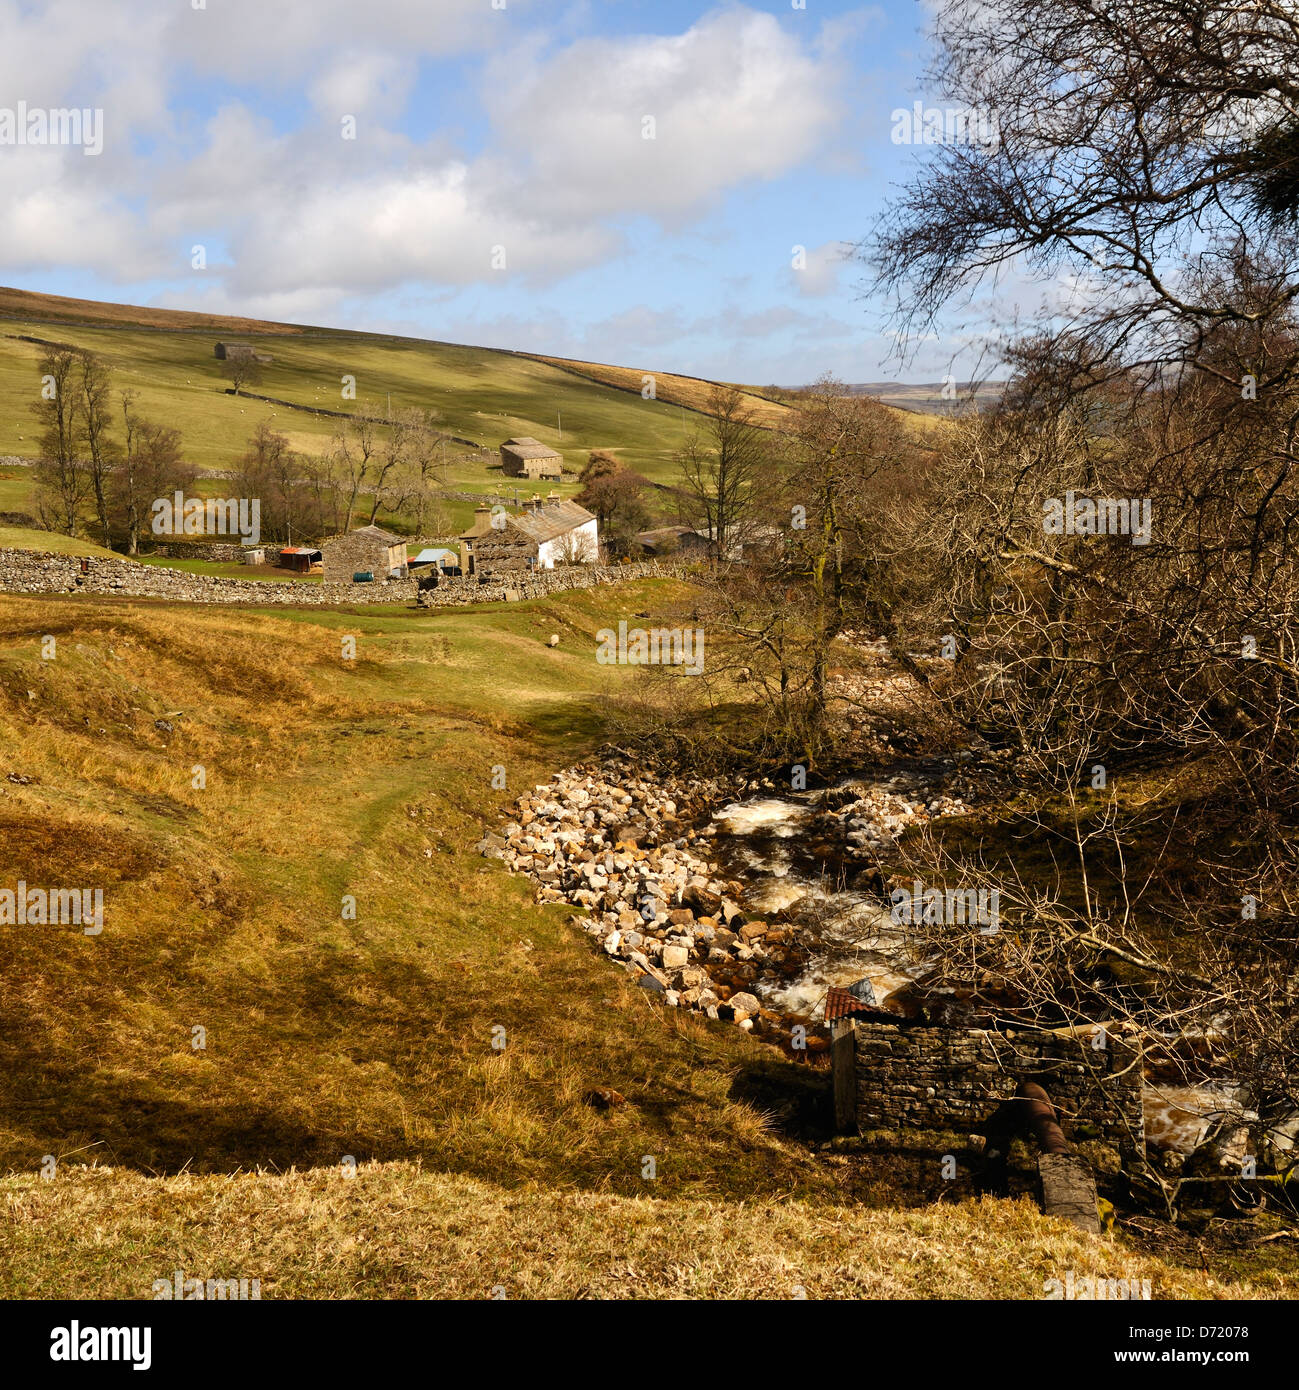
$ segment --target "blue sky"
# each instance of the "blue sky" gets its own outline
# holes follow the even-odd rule
[[[911,0],[856,5],[839,0],[708,5],[684,0],[504,0],[249,0],[0,0],[0,108],[77,106],[103,109],[104,152],[93,157],[76,148],[0,147],[0,282],[55,293],[252,315],[516,348],[762,383],[798,384],[829,370],[848,380],[932,380],[978,356],[957,334],[939,334],[899,367],[878,306],[862,298],[862,270],[842,253],[870,230],[890,187],[923,152],[892,143],[890,113],[922,97],[929,9]],[[806,268],[793,269],[794,247],[805,248]]]

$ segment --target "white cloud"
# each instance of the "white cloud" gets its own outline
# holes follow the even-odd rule
[[[79,150],[0,147],[0,241],[7,270],[29,271],[61,266],[84,266],[116,282],[147,278],[156,270],[161,250],[156,239],[99,179],[74,177],[82,164],[95,165],[101,161],[85,158]]]
[[[412,58],[374,51],[346,51],[331,60],[309,83],[309,96],[316,109],[326,116],[369,115],[375,119],[392,120],[400,116],[406,105],[417,74],[417,64]]]
[[[293,81],[331,61],[342,50],[361,48],[413,58],[440,57],[506,43],[516,20],[530,12],[533,0],[509,0],[508,10],[495,10],[487,0],[311,0],[208,0],[206,9],[194,12],[188,4],[176,3],[164,39],[168,52],[202,71],[240,82],[277,83]],[[90,0],[91,4],[114,5],[130,12],[139,8],[138,0]]]
[[[170,278],[187,269],[191,244],[209,245],[209,281],[235,305],[315,295],[372,294],[413,283],[493,285],[505,273],[541,284],[617,256],[638,216],[675,229],[708,212],[728,190],[780,176],[826,153],[840,121],[838,58],[827,26],[818,33],[739,6],[709,15],[680,35],[585,38],[563,44],[544,32],[521,40],[520,16],[537,11],[528,0],[495,11],[486,0],[366,0],[232,0],[141,6],[137,0],[59,0],[36,7],[0,0],[0,89],[39,105],[104,106],[106,147],[100,159],[84,159],[78,151],[49,151],[40,165],[0,156],[0,253],[14,269],[82,268],[120,280]],[[440,133],[421,143],[400,131],[425,60],[454,53],[486,54],[480,96],[489,127],[481,153],[457,152]],[[199,128],[184,125],[187,97],[178,84],[192,72],[237,83],[240,91]],[[312,105],[300,129],[286,129],[262,112],[261,92],[305,94]],[[345,113],[359,117],[358,140],[341,140],[336,120]],[[492,269],[495,247],[504,247],[507,271]],[[641,138],[646,115],[654,119],[656,139]]]
[[[310,170],[298,176],[292,194],[246,210],[229,242],[232,264],[226,278],[232,292],[252,294],[332,287],[355,293],[373,293],[414,280],[460,285],[519,275],[535,282],[586,266],[615,252],[617,235],[596,224],[574,230],[555,230],[512,210],[493,211],[488,198],[480,197],[468,165],[453,162],[423,169],[414,160],[403,169],[373,174],[359,172],[348,179],[344,194],[328,171]],[[287,144],[282,151],[292,160],[292,149]]]
[[[806,263],[803,269],[791,269],[793,284],[800,294],[810,297],[826,297],[839,288],[844,272],[851,263],[852,243],[832,241],[806,251]]]
[[[150,301],[158,306],[217,315],[228,315],[315,326],[342,326],[342,320],[346,317],[344,296],[337,290],[312,290],[233,295],[221,284],[204,284],[196,274],[194,289],[164,291]],[[387,331],[383,325],[378,325],[379,331]],[[375,326],[362,324],[367,329]]]
[[[828,60],[820,60],[771,16],[737,8],[707,18],[680,36],[579,40],[547,60],[528,65],[515,53],[502,54],[488,65],[483,96],[504,157],[514,165],[516,194],[557,220],[575,220],[614,213],[647,215],[672,223],[705,209],[725,190],[747,181],[773,179],[815,154],[834,129],[839,114]],[[653,122],[653,139],[645,138],[647,118]]]

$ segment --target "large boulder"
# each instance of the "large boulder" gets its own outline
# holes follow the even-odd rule
[[[724,1018],[731,1018],[738,1023],[758,1015],[761,1004],[753,994],[745,992],[736,992],[719,1008],[719,1015]]]

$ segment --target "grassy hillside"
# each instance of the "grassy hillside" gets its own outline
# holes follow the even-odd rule
[[[536,359],[584,377],[640,396],[647,376],[652,376],[657,399],[703,414],[708,412],[708,398],[715,383],[703,379],[646,369],[624,367],[536,355]],[[883,402],[897,412],[910,436],[924,443],[929,443],[946,427],[947,421],[941,417],[951,412],[939,408],[927,414],[928,388],[899,387],[896,401],[891,397]],[[777,395],[773,389],[738,385],[745,396],[745,406],[755,422],[767,428],[780,428],[788,422],[795,398],[793,393],[783,392]],[[865,394],[879,394],[866,389]]]
[[[31,406],[39,387],[40,339],[93,349],[113,367],[115,390],[132,389],[144,414],[182,430],[187,458],[203,470],[230,469],[258,424],[267,421],[304,453],[320,453],[340,422],[312,410],[353,410],[377,416],[409,406],[434,411],[445,433],[486,446],[483,453],[448,440],[444,456],[448,487],[461,492],[547,492],[557,484],[514,482],[493,467],[500,442],[513,435],[529,434],[560,451],[570,472],[558,486],[565,495],[577,491],[576,476],[591,449],[607,449],[655,482],[671,482],[676,474],[674,456],[699,425],[711,383],[669,373],[655,373],[657,400],[642,400],[642,370],[414,339],[67,299],[0,288],[0,455],[31,459],[37,452]],[[274,359],[251,391],[288,405],[229,395],[214,343],[232,337],[252,341]],[[0,469],[0,512],[30,512],[31,478],[14,468]],[[759,422],[773,427],[789,416],[787,406],[751,394],[750,404]],[[456,503],[450,521],[456,530],[468,523],[473,504]],[[343,376],[356,378],[356,402],[343,400]],[[906,415],[911,429],[924,432],[923,416]]]
[[[596,382],[609,385],[640,398],[645,387],[646,376],[652,376],[655,394],[658,400],[704,414],[708,411],[708,398],[714,383],[702,379],[653,370],[623,367],[538,355],[534,355],[536,360]],[[756,423],[769,428],[778,427],[788,419],[789,409],[782,403],[764,398],[748,388],[744,388],[746,397],[745,406]]]
[[[229,467],[258,421],[269,420],[307,452],[322,448],[336,422],[295,409],[225,395],[226,382],[212,350],[219,337],[250,339],[275,358],[253,391],[305,408],[352,409],[341,395],[343,375],[356,376],[358,410],[376,414],[411,405],[437,411],[446,432],[482,443],[492,451],[509,435],[528,433],[563,452],[567,466],[579,469],[591,448],[609,448],[651,478],[668,479],[673,471],[672,456],[696,421],[684,419],[679,404],[699,408],[708,384],[669,375],[660,376],[660,400],[644,402],[640,395],[640,373],[444,343],[70,300],[0,289],[0,453],[30,458],[36,453],[29,407],[35,397],[40,346],[22,338],[39,338],[94,349],[114,366],[117,385],[137,391],[143,410],[182,429],[190,459],[204,468]],[[453,487],[483,486],[489,479],[481,461],[448,444],[449,475]],[[764,415],[784,415],[783,406],[754,401]]]
[[[291,402],[301,410],[226,394],[227,382],[213,353],[216,334],[9,321],[0,340],[0,453],[33,458],[36,452],[29,406],[37,392],[40,345],[20,340],[24,336],[67,342],[101,353],[115,371],[115,386],[136,390],[141,411],[182,430],[189,459],[202,468],[230,468],[258,422],[266,419],[307,453],[323,450],[339,421],[311,414],[309,408],[352,409],[342,395],[342,376],[355,376],[359,412],[377,415],[413,405],[438,412],[440,428],[493,449],[511,435],[531,434],[561,451],[568,466],[579,470],[591,448],[617,448],[628,462],[650,476],[667,477],[687,429],[678,410],[662,402],[647,402],[521,356],[489,350],[324,332],[272,338],[245,334],[274,357],[254,392]],[[479,491],[505,480],[457,445],[446,446],[450,486]]]
[[[0,1295],[143,1296],[174,1268],[264,1278],[267,1296],[479,1295],[498,1282],[516,1296],[681,1294],[810,1296],[1034,1296],[1062,1268],[1148,1275],[1169,1292],[1212,1294],[1217,1285],[1045,1222],[1023,1203],[942,1203],[917,1212],[865,1210],[894,1204],[895,1154],[873,1167],[809,1147],[830,1132],[829,1078],[726,1025],[653,1006],[569,921],[570,908],[534,906],[530,886],[471,849],[502,806],[600,739],[602,691],[626,673],[595,664],[595,630],[672,599],[679,586],[663,581],[463,611],[255,612],[87,600],[0,599],[0,884],[104,888],[103,935],[49,927],[0,927],[0,1169],[7,1221]],[[602,1112],[585,1101],[592,1087],[615,1087],[627,1103]],[[342,661],[342,637],[357,637],[357,660]],[[48,1154],[59,1160],[53,1181],[36,1176]],[[54,661],[39,658],[44,636],[58,638]]]

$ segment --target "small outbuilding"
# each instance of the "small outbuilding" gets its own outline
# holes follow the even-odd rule
[[[562,477],[563,463],[562,455],[532,437],[518,437],[506,441],[499,447],[503,470],[506,476],[531,479],[558,479]]]
[[[308,547],[287,547],[280,550],[278,557],[278,567],[300,574],[323,573],[323,559],[321,550]]]
[[[459,568],[460,557],[457,551],[444,547],[424,548],[407,562],[411,571],[433,568],[444,571],[454,567]]]
[[[327,582],[352,583],[357,573],[371,573],[376,581],[408,577],[407,542],[401,537],[373,525],[367,525],[323,542],[324,575]]]

